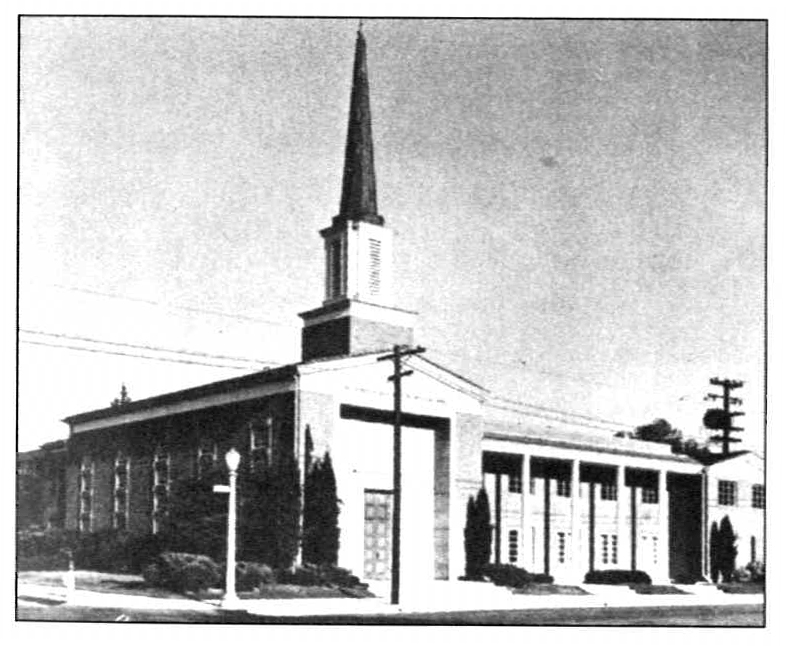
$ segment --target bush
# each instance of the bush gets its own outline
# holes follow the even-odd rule
[[[156,558],[143,569],[143,577],[149,585],[178,592],[199,591],[215,586],[221,581],[221,572],[219,567],[210,557],[186,553],[166,552]]]
[[[532,573],[510,564],[489,564],[482,568],[481,573],[495,584],[501,586],[519,588],[536,583],[553,583],[553,577],[549,575]]]
[[[319,586],[349,588],[364,588],[368,586],[362,583],[359,578],[346,569],[332,565],[322,565],[306,564],[301,566],[297,566],[292,569],[279,571],[277,578],[279,582],[284,583],[305,586]]]
[[[609,585],[632,584],[651,584],[651,578],[646,572],[637,570],[595,570],[587,573],[584,582],[588,584],[604,584]]]
[[[747,564],[744,569],[748,572],[748,580],[755,583],[761,583],[765,581],[765,564],[759,561],[752,561]]]
[[[266,565],[254,562],[246,562],[242,561],[236,563],[236,589],[239,591],[250,591],[255,589],[262,585],[271,584],[276,582],[276,578],[274,570]],[[223,568],[223,575],[222,579],[225,579],[225,568]]]

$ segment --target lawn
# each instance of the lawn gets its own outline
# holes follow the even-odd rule
[[[159,598],[204,600],[221,598],[224,594],[223,589],[212,588],[198,593],[179,593],[159,588],[152,587],[146,583],[141,575],[105,573],[77,569],[75,573],[76,589],[98,592],[136,595]],[[262,586],[257,590],[239,592],[238,596],[243,599],[268,599],[374,597],[368,590],[321,586],[306,586],[276,583]],[[18,573],[19,584],[32,584],[64,588],[63,571],[24,571]]]

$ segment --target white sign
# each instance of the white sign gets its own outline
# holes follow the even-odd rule
[[[229,493],[230,489],[229,485],[222,485],[218,484],[220,485],[214,485],[213,488],[213,492],[216,493]]]

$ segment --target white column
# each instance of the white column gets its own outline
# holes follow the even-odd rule
[[[530,491],[530,455],[522,455],[522,463],[521,480],[522,484],[521,499],[520,560],[522,567],[531,571],[535,571],[535,565],[532,561],[531,526],[532,518],[531,509],[532,505]]]
[[[628,569],[630,561],[630,532],[625,522],[626,504],[630,504],[625,493],[625,469],[623,465],[617,466],[617,488],[616,529],[618,545],[618,555],[616,568]]]
[[[667,470],[660,470],[658,474],[658,481],[659,485],[658,496],[658,575],[663,582],[669,582],[669,504],[667,484]]]
[[[580,530],[581,526],[580,489],[579,469],[580,463],[578,459],[571,460],[571,513],[570,520],[571,534],[570,549],[571,569],[575,578],[581,578],[581,541]]]

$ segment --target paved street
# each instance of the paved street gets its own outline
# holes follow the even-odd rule
[[[333,615],[286,617],[261,616],[241,612],[131,609],[115,608],[91,608],[65,605],[53,606],[20,604],[17,613],[18,620],[107,622],[120,621],[143,622],[211,623],[286,624],[467,625],[525,625],[604,626],[621,625],[646,626],[763,626],[764,617],[762,605],[668,607],[602,608],[521,609],[370,615]]]

